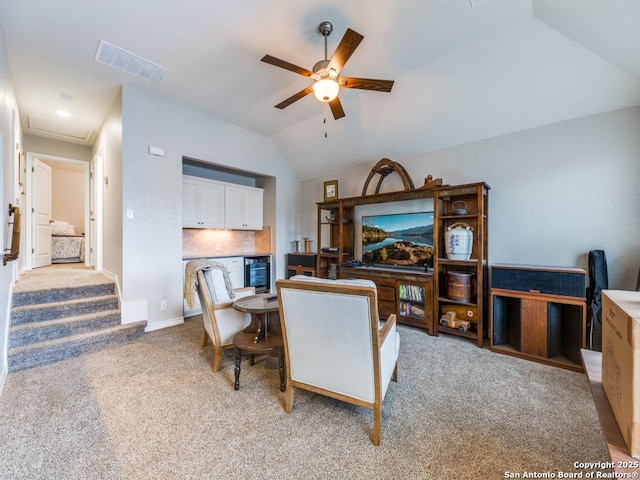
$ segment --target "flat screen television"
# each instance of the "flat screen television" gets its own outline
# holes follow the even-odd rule
[[[362,217],[362,263],[370,265],[403,267],[422,270],[433,267],[434,244],[433,237],[434,228],[433,212],[420,212],[416,213],[385,214],[381,215],[368,215]]]

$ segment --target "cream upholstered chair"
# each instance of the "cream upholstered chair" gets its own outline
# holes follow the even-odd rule
[[[255,288],[249,287],[234,289],[235,299],[231,298],[226,288],[222,270],[214,268],[197,270],[197,291],[202,310],[204,329],[203,349],[211,340],[214,350],[214,358],[212,364],[212,372],[217,372],[220,368],[222,360],[223,350],[233,348],[233,339],[234,335],[248,326],[250,322],[250,315],[233,309],[233,300],[255,294]]]
[[[374,283],[366,280],[327,280],[294,275],[290,280],[280,280],[276,282],[285,351],[286,369],[285,412],[291,413],[294,398],[293,387],[303,389],[374,410],[373,444],[379,446],[381,433],[382,405],[390,380],[397,381],[397,363],[399,348],[399,336],[396,331],[396,317],[392,314],[381,327],[378,316],[377,291]]]

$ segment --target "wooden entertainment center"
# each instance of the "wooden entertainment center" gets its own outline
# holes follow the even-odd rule
[[[313,275],[324,278],[355,278],[371,280],[377,285],[380,318],[395,314],[398,322],[423,329],[430,335],[447,333],[471,339],[481,348],[486,340],[492,351],[577,371],[583,370],[579,349],[586,347],[586,271],[578,268],[511,265],[494,265],[491,271],[493,285],[489,299],[488,234],[488,185],[482,182],[459,185],[443,185],[427,176],[424,186],[416,189],[403,168],[396,163],[383,158],[372,170],[360,196],[317,203],[318,241],[318,254],[289,254],[287,270],[289,274]],[[433,198],[433,239],[432,268],[415,269],[417,252],[422,253],[418,263],[424,263],[430,252],[421,246],[414,248],[413,242],[394,243],[391,250],[378,247],[376,251],[375,264],[365,265],[355,259],[355,224],[362,219],[355,216],[356,208],[364,205],[385,204]],[[368,183],[375,173],[385,176],[394,171],[402,177],[406,190],[379,194],[380,180],[374,194],[367,194]],[[409,255],[413,268],[390,264],[389,258],[394,257],[396,263],[408,257],[398,256],[398,252]],[[370,236],[378,241],[385,238],[386,230],[375,225]]]
[[[329,279],[335,273],[340,278],[356,278],[372,280],[377,285],[380,317],[385,318],[395,312],[398,322],[424,329],[430,335],[437,335],[441,332],[454,334],[475,340],[482,347],[486,331],[486,312],[484,307],[487,296],[486,284],[488,247],[487,238],[488,208],[488,185],[481,183],[451,186],[432,183],[416,190],[408,178],[404,179],[406,190],[379,194],[380,181],[374,194],[366,194],[368,178],[361,196],[331,200],[317,204],[318,250],[316,266],[316,276]],[[354,262],[355,238],[355,208],[364,205],[429,199],[433,198],[434,224],[433,267],[422,271],[390,265],[378,266],[360,265]],[[450,260],[446,252],[445,239],[447,230],[462,222],[473,232],[470,259]],[[451,298],[447,283],[447,276],[450,272],[471,274],[473,281],[473,289],[469,298],[462,299]],[[455,310],[463,325],[459,322],[453,327],[442,325],[439,320],[445,313]],[[308,273],[299,266],[289,264],[287,270]],[[454,205],[464,205],[464,210],[456,209]]]

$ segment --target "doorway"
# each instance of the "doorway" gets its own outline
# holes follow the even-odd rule
[[[74,159],[35,153],[27,153],[26,212],[25,220],[26,244],[25,269],[39,268],[56,263],[71,263],[80,264],[86,267],[95,267],[95,259],[91,254],[91,246],[93,241],[92,230],[91,199],[91,185],[90,162]],[[54,233],[56,243],[52,244],[52,232]]]

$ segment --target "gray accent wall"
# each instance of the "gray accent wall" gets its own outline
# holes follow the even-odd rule
[[[392,159],[405,167],[417,187],[421,186],[428,173],[450,185],[484,181],[491,186],[489,201],[489,264],[502,263],[588,267],[588,251],[595,249],[604,250],[607,258],[610,289],[634,289],[640,265],[640,107],[633,107],[557,123],[441,150]],[[310,193],[302,196],[302,236],[316,237],[316,202],[322,201],[323,181],[338,179],[340,197],[359,196],[367,176],[373,166],[380,158],[372,158],[371,162],[354,169],[339,171],[301,182],[302,191]],[[397,176],[391,175],[383,182],[381,191],[402,190],[402,185]]]

